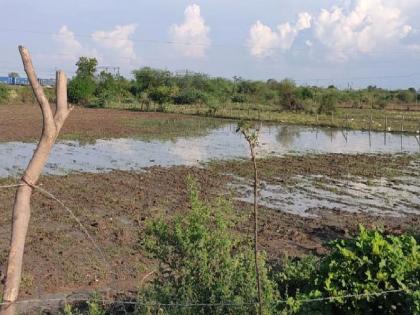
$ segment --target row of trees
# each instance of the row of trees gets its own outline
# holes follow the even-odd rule
[[[246,80],[236,76],[232,80],[218,77],[214,78],[202,73],[187,72],[179,74],[168,71],[146,67],[133,71],[133,79],[129,80],[120,75],[114,75],[104,72],[96,74],[97,62],[95,58],[81,57],[77,63],[77,74],[69,83],[69,97],[71,102],[86,105],[104,107],[111,103],[128,103],[139,102],[145,104],[152,102],[160,104],[205,104],[210,106],[221,105],[228,103],[249,103],[276,106],[283,110],[312,110],[317,109],[323,112],[329,112],[334,110],[336,104],[343,104],[355,107],[384,107],[390,103],[408,104],[416,102],[418,98],[415,88],[392,91],[370,86],[366,89],[356,90],[341,90],[331,86],[324,88],[312,86],[297,86],[293,80],[287,79],[280,81],[272,79],[265,82]]]

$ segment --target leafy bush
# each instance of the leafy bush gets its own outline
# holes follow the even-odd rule
[[[161,87],[154,88],[150,90],[149,95],[150,99],[159,104],[169,103],[170,102],[172,97],[175,93],[174,89],[170,87],[166,86],[159,86]]]
[[[189,185],[191,210],[184,214],[178,215],[170,225],[161,220],[155,220],[148,226],[145,247],[152,257],[157,259],[159,264],[158,274],[150,286],[143,291],[139,297],[142,302],[169,304],[212,303],[233,303],[236,305],[224,306],[202,306],[183,308],[175,307],[162,307],[164,314],[255,314],[257,295],[253,253],[249,244],[243,243],[231,230],[232,222],[229,218],[232,214],[232,209],[226,202],[221,200],[210,206],[200,199],[195,182],[189,179]],[[273,287],[267,276],[267,270],[263,254],[260,258],[260,269],[265,305],[272,305],[273,299]],[[157,311],[146,307],[139,309],[140,314],[153,313]],[[265,312],[269,312],[269,307],[265,306]]]
[[[280,104],[283,110],[295,110],[297,109],[296,90],[296,85],[294,81],[289,79],[284,79],[278,84],[278,88],[280,99]]]
[[[96,87],[96,83],[93,79],[86,77],[79,77],[77,76],[71,80],[68,85],[68,97],[70,102],[77,104],[86,105],[93,99]]]
[[[231,101],[234,103],[243,103],[247,101],[245,100],[247,100],[245,95],[241,94],[235,94],[231,97]]]
[[[331,114],[335,112],[336,111],[336,107],[337,99],[335,95],[331,93],[329,94],[323,95],[321,99],[320,105],[318,109],[318,113],[321,114]]]
[[[177,95],[173,97],[173,102],[176,104],[193,104],[205,102],[206,98],[205,94],[199,90],[195,89],[184,89]]]
[[[281,272],[275,276],[281,296],[288,299],[289,303],[285,309],[297,314],[418,314],[420,310],[420,251],[415,239],[409,236],[387,236],[375,230],[369,231],[360,226],[360,234],[354,239],[332,241],[329,246],[332,252],[320,261],[315,260],[306,260],[290,264]],[[330,298],[331,296],[336,298],[320,302],[301,303],[297,300],[316,298]],[[387,294],[375,294],[379,292],[399,290],[403,292],[391,292]],[[347,295],[363,295],[358,297],[344,298],[338,298]]]
[[[8,100],[9,94],[8,88],[4,85],[5,84],[0,83],[0,102],[6,102]]]

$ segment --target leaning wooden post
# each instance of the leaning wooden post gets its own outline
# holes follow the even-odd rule
[[[53,114],[51,107],[41,85],[38,81],[31,59],[29,52],[26,48],[19,46],[21,56],[25,71],[41,110],[43,118],[43,124],[41,137],[36,149],[20,181],[21,186],[16,191],[13,213],[12,231],[3,296],[4,304],[0,311],[0,315],[14,315],[17,306],[14,303],[18,297],[22,271],[23,257],[25,242],[30,216],[30,203],[32,192],[38,180],[61,128],[69,114],[72,108],[67,102],[67,79],[63,71],[57,71],[56,76],[56,92],[57,104],[55,113]]]

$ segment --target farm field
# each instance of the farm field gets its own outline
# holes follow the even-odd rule
[[[134,294],[147,279],[157,263],[140,250],[145,228],[149,219],[161,217],[169,221],[176,215],[189,209],[186,177],[193,176],[202,188],[202,196],[207,200],[223,197],[231,201],[234,208],[235,233],[249,238],[252,225],[251,176],[251,164],[244,159],[248,155],[245,143],[235,131],[236,122],[176,114],[134,112],[125,110],[76,108],[66,123],[57,145],[61,151],[54,151],[40,182],[43,188],[56,196],[73,211],[97,242],[103,253],[103,258],[73,220],[59,204],[36,191],[33,196],[32,215],[25,253],[25,264],[21,295],[27,298],[42,297],[71,297],[78,294],[89,294],[97,289],[104,294]],[[288,257],[302,257],[309,254],[320,255],[327,253],[325,242],[333,239],[350,237],[356,233],[359,224],[382,228],[386,233],[419,235],[420,203],[420,147],[414,135],[388,135],[364,132],[344,133],[340,130],[268,125],[262,129],[258,163],[261,181],[259,234],[261,249],[267,253],[269,262],[281,261]],[[32,145],[40,131],[39,108],[34,105],[0,106],[0,125],[5,126],[1,133],[0,144],[9,160],[23,162],[0,168],[0,186],[15,183],[26,162]],[[0,265],[4,266],[7,254],[14,190],[3,190],[0,195]],[[137,164],[111,163],[113,154],[115,160],[135,160]],[[148,155],[149,145],[160,148],[155,155]],[[96,158],[86,159],[91,149]],[[26,151],[13,150],[21,145]],[[0,162],[7,159],[0,152]]]

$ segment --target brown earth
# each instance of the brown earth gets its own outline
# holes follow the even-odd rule
[[[233,193],[225,188],[229,178],[221,169],[177,167],[166,168],[154,167],[141,172],[114,172],[102,174],[73,174],[65,176],[49,176],[41,178],[42,187],[58,197],[71,208],[97,242],[106,258],[106,264],[78,226],[56,202],[44,196],[38,191],[33,195],[32,216],[25,253],[24,271],[21,297],[33,297],[49,293],[91,291],[97,288],[124,291],[140,286],[153,268],[153,262],[145,256],[141,246],[142,232],[148,219],[159,216],[169,219],[175,214],[189,209],[185,179],[190,174],[197,178],[203,191],[203,198],[210,199],[222,195],[231,197]],[[360,222],[369,227],[378,226],[397,234],[408,231],[418,233],[420,216],[412,215],[396,218],[385,217],[363,214],[352,214],[336,210],[315,209],[316,218],[303,217],[261,208],[260,235],[260,246],[273,261],[286,256],[301,256],[309,253],[321,254],[326,252],[325,242],[332,239],[347,237],[355,233]],[[14,190],[0,190],[0,264],[3,268],[6,260],[10,230],[10,212],[12,208]],[[235,228],[245,236],[251,237],[251,205],[235,201],[234,206],[240,222]],[[321,161],[329,160],[324,155],[313,172],[327,172],[328,162],[321,171]],[[289,163],[293,157],[287,157],[281,163]],[[13,182],[9,179],[3,180],[1,184]],[[316,165],[315,161],[307,160]]]
[[[68,118],[60,134],[60,139],[77,139],[88,140],[100,138],[114,138],[129,137],[141,135],[147,135],[155,131],[150,124],[154,122],[158,123],[164,121],[194,121],[203,120],[202,118],[184,115],[163,113],[147,112],[138,112],[126,110],[88,108],[76,107]],[[0,105],[0,141],[32,141],[39,138],[42,125],[42,116],[38,105],[32,104],[21,104],[19,105]]]

